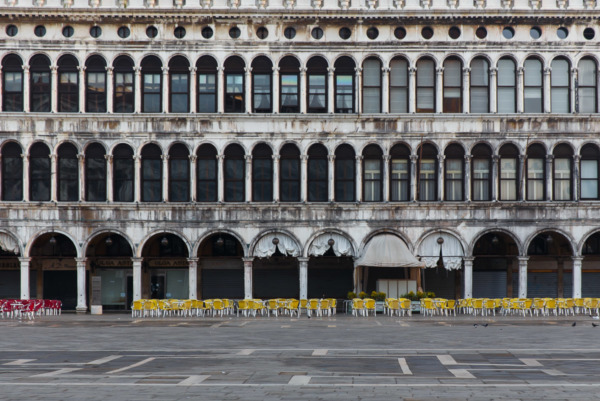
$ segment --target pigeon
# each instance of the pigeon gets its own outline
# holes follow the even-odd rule
[[[484,323],[486,324],[482,324],[483,327],[488,327],[488,323]]]
[[[600,325],[592,322],[592,326],[595,327],[599,326]]]
[[[479,325],[477,324],[473,324],[474,327],[477,327]]]
[[[574,323],[570,326],[575,327],[577,323],[576,322],[572,322]]]

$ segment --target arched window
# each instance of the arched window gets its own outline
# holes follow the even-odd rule
[[[406,59],[398,57],[390,61],[390,74],[389,78],[390,86],[390,113],[407,113],[408,111],[409,94],[408,73],[408,63]]]
[[[568,60],[561,58],[557,58],[552,61],[551,68],[551,111],[554,113],[570,113],[570,98],[569,94],[570,90],[570,72],[569,74],[570,66]]]
[[[541,113],[543,109],[543,89],[542,68],[542,64],[540,60],[535,58],[530,58],[524,61],[524,113]]]
[[[29,192],[31,201],[50,201],[51,175],[51,167],[50,152],[48,148],[45,144],[38,142],[33,145],[30,150],[29,167]]]
[[[227,202],[243,202],[245,199],[245,169],[244,150],[240,145],[232,144],[227,147],[224,152],[225,158],[224,162],[225,164],[224,168],[225,200]]]
[[[224,64],[225,84],[224,109],[226,113],[241,113],[245,112],[245,104],[244,87],[245,83],[244,76],[245,62],[239,57],[233,56],[226,59]]]
[[[298,60],[294,57],[290,56],[286,56],[279,62],[280,82],[280,113],[297,113],[300,111],[299,90],[299,73],[300,65]]]
[[[113,154],[113,198],[115,202],[133,202],[134,198],[134,152],[128,145],[120,144],[115,147]]]
[[[362,152],[363,160],[363,201],[368,202],[378,202],[382,201],[383,187],[382,183],[383,171],[383,165],[382,161],[383,153],[379,146],[375,145],[367,145]]]
[[[79,64],[76,58],[70,55],[63,55],[58,61],[58,112],[79,112],[79,96],[78,73]]]
[[[517,200],[518,192],[518,164],[519,152],[515,145],[507,144],[501,147],[499,152],[500,160],[499,170],[500,180],[500,191],[499,198],[503,201],[512,201]]]
[[[579,113],[597,113],[597,69],[596,62],[590,58],[584,58],[579,61],[578,68],[578,97]]]
[[[450,201],[460,201],[464,200],[464,150],[459,144],[451,144],[446,148],[445,153],[445,200]]]
[[[326,147],[320,144],[314,144],[309,148],[307,153],[308,155],[308,202],[324,202],[328,201],[328,153]]]
[[[265,144],[259,144],[253,149],[252,156],[252,200],[256,202],[269,202],[273,200],[273,161],[271,148]]]
[[[456,58],[452,57],[444,60],[443,81],[443,113],[462,113],[462,62]]]
[[[58,172],[57,170],[58,183],[58,201],[79,201],[79,183],[78,152],[75,146],[69,143],[64,143],[58,148],[57,155],[58,157],[57,162]]]
[[[418,200],[423,201],[433,201],[437,200],[437,150],[432,144],[423,144],[418,151],[419,160],[418,167]]]
[[[51,84],[50,61],[45,55],[35,55],[30,62],[30,110],[33,112],[51,112]]]
[[[95,113],[105,113],[107,110],[106,83],[106,62],[101,56],[95,55],[88,58],[86,62],[86,112]]]
[[[252,61],[252,87],[253,95],[252,102],[253,112],[258,113],[272,113],[272,74],[273,66],[271,61],[266,56],[259,56]]]
[[[471,197],[473,201],[487,201],[491,200],[491,187],[492,183],[491,176],[491,164],[492,152],[488,145],[482,144],[476,144],[472,150],[472,156],[473,156],[471,165],[472,173],[472,192]]]
[[[307,63],[307,113],[327,113],[327,91],[328,63],[323,57],[316,56],[309,59]]]
[[[363,77],[362,81],[363,87],[363,96],[362,100],[363,104],[363,113],[381,113],[381,104],[382,100],[381,89],[381,62],[376,58],[372,57],[367,59],[363,63]]]
[[[280,169],[279,173],[280,185],[280,200],[283,202],[296,202],[300,201],[300,152],[296,145],[290,144],[286,144],[281,148],[280,155]]]
[[[113,107],[115,113],[133,113],[135,101],[134,90],[136,89],[134,85],[134,65],[132,60],[126,56],[119,56],[114,62],[114,103]]]
[[[174,56],[169,62],[169,102],[170,112],[175,113],[189,113],[189,62],[184,56]]]
[[[410,150],[406,145],[398,144],[393,146],[390,152],[390,201],[410,201]]]
[[[162,63],[158,57],[154,56],[146,56],[141,63],[142,85],[142,112],[147,113],[156,113],[162,111]]]
[[[199,202],[216,202],[218,194],[218,180],[217,151],[211,144],[203,144],[198,149],[196,153],[197,157],[197,189],[196,200]]]
[[[354,79],[356,66],[353,60],[350,57],[344,56],[337,59],[334,65],[335,71],[334,75],[335,79],[335,113],[354,113],[354,90],[355,84]]]
[[[559,144],[553,151],[554,160],[553,163],[553,199],[557,201],[565,201],[572,200],[572,174],[573,152],[572,148],[565,144]]]
[[[21,146],[14,142],[9,142],[2,147],[2,201],[23,201],[23,152]]]
[[[208,56],[204,56],[199,58],[196,64],[197,68],[198,92],[198,98],[197,111],[200,113],[213,113],[217,112],[217,61],[212,57]]]
[[[472,60],[471,64],[470,81],[470,113],[489,113],[489,62],[484,58],[479,57]]]
[[[189,202],[190,198],[190,169],[189,152],[185,145],[181,144],[174,144],[169,151],[169,201],[176,202]]]
[[[142,161],[141,172],[141,176],[142,202],[160,202],[163,200],[162,193],[162,183],[163,179],[162,170],[162,153],[159,147],[153,144],[148,144],[143,147],[141,154]]]
[[[545,177],[545,162],[546,152],[543,146],[539,144],[534,144],[529,146],[527,150],[526,169],[527,173],[526,177],[527,181],[527,186],[526,199],[530,201],[536,201],[545,200],[545,193],[544,189]]]
[[[335,152],[335,202],[354,202],[356,198],[355,181],[356,174],[355,169],[355,153],[353,148],[350,145],[344,144],[338,147]]]
[[[503,58],[498,61],[497,84],[497,107],[499,113],[516,113],[516,85],[515,64],[513,60],[509,58]]]
[[[582,147],[581,152],[580,170],[581,180],[580,184],[581,198],[583,200],[596,200],[600,199],[599,185],[600,173],[600,151],[596,145],[591,144],[587,144]]]
[[[96,142],[87,146],[85,153],[85,177],[86,200],[89,201],[103,202],[107,200],[106,195],[107,182],[106,167],[106,153],[104,147]]]
[[[2,59],[3,91],[3,111],[12,112],[23,111],[23,61],[18,55],[10,54]]]
[[[417,63],[416,106],[416,111],[419,113],[431,113],[435,112],[435,64],[433,60],[428,58],[422,58]]]

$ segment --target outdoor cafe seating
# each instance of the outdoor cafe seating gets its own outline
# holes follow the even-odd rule
[[[0,299],[0,316],[3,318],[10,318],[21,319],[26,316],[29,319],[33,319],[37,316],[46,315],[61,315],[62,303],[60,300],[34,299],[25,300],[21,299]]]

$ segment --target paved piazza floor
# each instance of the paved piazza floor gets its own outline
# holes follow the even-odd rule
[[[592,327],[593,320],[586,316],[537,318],[509,317],[385,317],[357,318],[340,314],[329,318],[262,317],[258,318],[132,318],[125,314],[108,314],[101,316],[65,314],[38,318],[34,321],[0,319],[0,400],[261,400],[542,400],[600,400],[600,327]]]

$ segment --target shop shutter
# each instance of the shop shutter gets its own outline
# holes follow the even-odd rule
[[[202,298],[205,299],[219,298],[240,299],[244,299],[244,273],[243,269],[202,269]]]
[[[326,268],[308,268],[308,287],[307,292],[308,298],[338,298],[345,299],[349,291],[352,291],[353,287],[353,269]]]
[[[298,268],[288,268],[274,269],[254,269],[253,274],[253,296],[260,299],[283,298],[299,298],[299,272]]]
[[[506,297],[507,285],[507,275],[506,271],[473,271],[473,298],[502,298]]]
[[[527,298],[541,298],[548,297],[553,298],[557,297],[557,276],[556,272],[528,272],[527,281]]]
[[[600,273],[596,272],[582,272],[582,297],[600,297]]]

